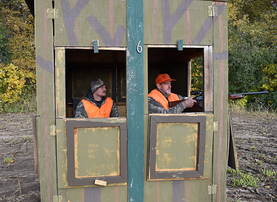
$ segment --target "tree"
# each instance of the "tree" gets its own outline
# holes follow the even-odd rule
[[[24,85],[22,88],[22,97],[24,94],[24,98],[30,97],[35,90],[36,85],[35,68],[36,64],[35,59],[34,31],[34,19],[29,10],[24,0],[0,0],[0,46],[3,47],[4,52],[1,54],[2,60],[0,64],[1,69],[4,69],[6,67],[11,67],[15,66],[19,68],[24,75],[25,81]],[[8,65],[12,63],[12,66]]]
[[[233,93],[254,91],[267,90],[273,92],[277,90],[276,85],[276,80],[275,76],[277,73],[277,47],[276,49],[277,29],[274,27],[277,22],[277,8],[273,1],[269,0],[260,1],[258,0],[228,0],[228,22],[229,36],[228,40],[229,44],[229,91]],[[266,104],[276,102],[277,98],[274,92],[269,96],[260,96]],[[248,102],[251,102],[251,98],[248,98]],[[275,108],[277,108],[275,103]]]

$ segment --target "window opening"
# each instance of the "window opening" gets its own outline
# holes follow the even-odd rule
[[[117,105],[120,117],[126,117],[126,100],[124,96],[126,93],[126,56],[125,51],[119,50],[100,50],[99,53],[94,53],[94,50],[76,49],[66,49],[66,72],[65,70],[66,77],[66,118],[73,118],[76,107],[79,102],[84,96],[90,87],[90,83],[93,79],[98,78],[102,79],[107,85],[106,90],[107,97],[112,98]]]
[[[177,80],[171,83],[171,92],[187,97],[195,97],[198,104],[203,108],[197,108],[187,109],[183,112],[204,112],[205,109],[203,104],[204,100],[204,73],[203,69],[204,65],[204,48],[200,47],[190,48],[184,48],[183,51],[178,51],[176,47],[152,47],[148,49],[148,93],[156,88],[155,79],[160,74],[167,73],[172,78]]]

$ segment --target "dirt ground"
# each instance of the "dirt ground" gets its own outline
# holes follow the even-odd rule
[[[236,145],[237,155],[239,162],[239,170],[244,173],[250,173],[254,177],[259,177],[258,187],[243,186],[232,186],[234,183],[234,174],[227,173],[227,202],[246,201],[258,202],[277,201],[277,176],[269,177],[261,173],[261,170],[277,171],[277,115],[273,116],[268,116],[237,114],[232,114],[232,122]],[[18,114],[0,114],[0,202],[5,201],[36,202],[40,202],[40,189],[39,182],[35,180],[33,145],[32,119],[34,113],[22,113]]]

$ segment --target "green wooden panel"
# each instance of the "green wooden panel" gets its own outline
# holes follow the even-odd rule
[[[203,177],[211,178],[210,179],[209,181],[211,182],[212,178],[211,179],[213,170],[212,169],[213,147],[213,133],[214,128],[213,121],[214,115],[212,114],[206,114],[206,140],[205,151],[204,164],[204,168]]]
[[[157,201],[163,202],[174,201],[174,195],[181,195],[180,201],[196,201],[194,202],[203,201],[211,201],[211,195],[208,194],[208,187],[212,182],[212,173],[213,143],[213,120],[214,114],[205,114],[206,118],[206,137],[205,146],[204,167],[203,178],[199,179],[187,179],[178,181],[181,185],[184,181],[184,189],[176,191],[174,187],[174,181],[170,180],[152,181],[144,181],[144,201],[148,202]],[[144,118],[146,127],[145,128],[145,146],[144,150],[145,154],[145,171],[146,175],[148,171],[148,162],[149,134],[149,116],[145,114]],[[203,116],[202,112],[201,114],[186,114],[189,116],[196,116],[200,115]],[[178,151],[178,148],[174,149]]]
[[[127,64],[126,73],[127,93],[126,97],[128,125],[128,201],[140,202],[144,201],[143,197],[144,189],[144,156],[143,152],[144,146],[144,83],[144,55],[143,50],[144,40],[143,35],[144,31],[143,4],[142,0],[137,1],[135,0],[127,0],[127,38],[127,51],[126,66]]]
[[[75,129],[76,131],[74,138],[75,138],[75,168],[76,178],[90,177],[103,176],[114,176],[120,174],[120,154],[119,156],[120,148],[120,133],[119,127],[97,127],[95,128],[81,128]]]
[[[123,202],[127,202],[127,186],[117,186],[115,187],[104,187],[100,188],[100,194],[101,194],[99,198],[95,197],[94,199],[86,195],[86,188],[81,188],[63,189],[59,189],[59,193],[63,196],[63,200],[66,201],[78,202],[91,201],[98,201],[97,199],[102,202],[116,202],[118,201]]]
[[[156,171],[167,171],[188,170],[196,170],[197,156],[198,132],[198,123],[157,123],[157,143],[156,150]]]
[[[75,129],[75,141],[79,143],[75,147],[75,158],[77,158],[78,167],[77,172],[79,178],[85,177],[89,177],[99,171],[99,176],[103,176],[107,173],[110,175],[116,175],[120,174],[117,166],[119,166],[118,162],[120,161],[119,150],[119,127],[95,127],[94,129],[90,128],[81,128]],[[58,188],[68,188],[68,176],[67,153],[67,145],[66,122],[68,120],[73,120],[71,119],[57,119],[56,127],[57,139],[57,152],[58,174]],[[110,123],[123,123],[127,120],[123,118],[115,118],[113,119],[82,119],[82,121],[91,122],[98,122],[101,120],[104,124],[105,122]],[[96,171],[91,171],[91,168],[96,168]],[[86,186],[87,187],[93,187],[96,185]],[[96,167],[100,165],[103,167]],[[90,148],[94,146],[94,149]],[[123,183],[118,185],[124,185]],[[112,184],[113,186],[117,184]]]
[[[57,117],[60,117],[65,118],[66,116],[66,82],[65,75],[66,77],[65,64],[65,49],[63,48],[61,49],[56,49],[55,52],[55,72],[56,74],[55,78],[56,82],[56,113]]]
[[[92,46],[92,40],[99,40],[99,47],[104,46],[126,46],[126,1],[118,0],[109,1],[105,0],[101,1],[85,0],[73,1],[75,0],[59,0],[55,2],[56,15],[55,20],[55,46]]]
[[[57,119],[56,122],[56,126],[57,146],[57,165],[58,183],[58,187],[61,188],[66,188],[68,187],[68,183],[67,178],[68,180],[67,171],[67,149],[66,144],[67,146],[66,128],[65,119]]]
[[[47,9],[52,7],[52,1],[37,1],[35,5],[35,14],[36,18],[35,23],[36,52],[36,74],[37,96],[37,132],[38,140],[37,144],[38,150],[39,176],[41,201],[51,201],[54,195],[57,195],[56,168],[56,161],[55,136],[50,136],[51,126],[55,124],[54,88],[54,75],[53,42],[53,32],[52,19],[47,17]]]
[[[84,189],[82,188],[63,189],[59,188],[59,195],[62,196],[63,196],[63,201],[69,202],[68,201],[80,202],[84,202],[84,196],[83,198],[84,193]]]
[[[148,1],[144,0],[144,30],[145,44],[173,44],[177,46],[177,39],[183,39],[183,44],[191,44],[194,39],[199,32],[202,32],[201,29],[203,25],[208,23],[205,21],[209,18],[208,13],[208,6],[212,6],[212,1],[200,1],[186,0],[168,1],[169,5],[167,7],[167,1],[162,0],[152,1]],[[212,28],[211,24],[203,33],[204,36],[202,40],[198,42],[192,44],[207,45],[212,45]]]
[[[224,201],[226,197],[226,182],[227,160],[227,156],[228,122],[228,108],[227,104],[228,96],[228,38],[227,11],[227,5],[222,4],[218,4],[217,7],[218,10],[223,10],[218,16],[215,20],[214,25],[214,35],[219,37],[214,38],[214,55],[217,57],[214,57],[214,78],[219,78],[214,80],[214,120],[218,122],[218,131],[214,132],[214,147],[213,180],[213,184],[217,184],[217,193],[213,196],[213,201]]]
[[[127,202],[127,186],[122,186],[118,187],[119,186],[115,187],[106,187],[101,189],[101,202]]]

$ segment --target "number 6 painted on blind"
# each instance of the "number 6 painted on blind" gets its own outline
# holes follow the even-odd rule
[[[139,54],[142,53],[142,47],[140,46],[141,40],[140,40],[137,45],[137,51]]]

